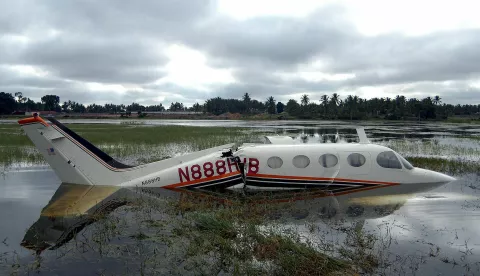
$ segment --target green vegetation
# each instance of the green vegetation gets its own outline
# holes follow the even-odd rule
[[[68,126],[73,130],[115,158],[124,159],[133,164],[152,162],[180,154],[204,149],[230,143],[259,142],[262,133],[240,128],[218,127],[167,126],[149,126],[127,123],[118,125],[96,124],[73,124]],[[2,124],[0,128],[0,164],[7,165],[20,162],[33,163],[41,163],[43,158],[19,126],[15,124]]]
[[[276,223],[277,216],[271,216],[278,211],[292,210],[289,203],[279,204],[261,204],[239,197],[232,196],[222,204],[209,197],[202,198],[197,195],[187,195],[171,206],[176,214],[181,213],[182,218],[172,231],[172,236],[168,239],[174,243],[181,241],[186,242],[186,251],[190,260],[198,260],[202,256],[211,256],[208,266],[201,261],[194,262],[195,274],[217,274],[223,271],[237,275],[251,274],[260,275],[353,275],[357,272],[372,272],[373,265],[365,266],[363,262],[347,261],[331,257],[324,252],[315,244],[303,241],[298,233],[287,228],[278,227]],[[364,251],[360,252],[369,258],[376,259],[369,252]],[[374,244],[376,240],[370,240],[369,247]],[[209,270],[205,271],[206,266]]]
[[[450,123],[454,123],[471,124],[480,124],[480,120],[478,114],[477,116],[455,117],[449,117],[446,122]]]
[[[218,97],[207,99],[204,104],[195,103],[192,107],[186,107],[183,103],[172,102],[168,111],[172,112],[187,111],[193,112],[190,118],[197,118],[201,114],[219,115],[229,113],[242,114],[241,118],[248,118],[261,114],[279,115],[275,119],[299,119],[358,120],[375,119],[398,120],[424,120],[428,119],[443,120],[447,119],[451,122],[466,122],[471,123],[480,121],[480,105],[455,105],[443,103],[439,96],[427,97],[422,99],[412,98],[407,99],[404,95],[398,95],[394,98],[381,98],[363,99],[355,95],[349,95],[343,99],[336,93],[325,95],[315,99],[306,94],[302,95],[299,102],[295,99],[289,99],[287,103],[277,102],[273,95],[261,100],[252,99],[250,93],[245,93],[241,99],[225,99]],[[21,92],[16,92],[15,96],[9,93],[0,92],[0,114],[10,115],[15,111],[24,111],[28,110],[62,112],[67,116],[80,116],[86,113],[97,114],[117,114],[128,117],[136,113],[140,119],[147,116],[145,112],[157,112],[167,110],[162,104],[146,106],[141,105],[135,102],[129,105],[108,103],[102,106],[94,103],[87,106],[69,100],[62,103],[57,95],[46,95],[41,98],[41,102],[35,103],[31,99],[24,97]]]
[[[125,121],[118,125],[104,124],[70,124],[70,128],[115,158],[134,164],[148,163],[181,154],[229,143],[260,142],[265,132],[242,128],[216,127],[168,126],[151,126],[133,121]],[[435,140],[416,141],[402,140],[392,140],[384,144],[405,156],[416,156],[420,154],[427,157],[413,157],[409,158],[415,166],[440,171],[455,173],[466,173],[480,171],[477,162],[467,160],[477,160],[480,156],[480,150],[476,148],[442,144]],[[2,124],[0,128],[0,164],[7,166],[13,163],[19,163],[36,164],[43,163],[43,158],[17,124]],[[475,141],[476,137],[466,137]],[[443,157],[448,156],[448,160]]]
[[[467,159],[474,160],[480,158],[480,147],[470,147],[458,145],[446,144],[442,144],[437,140],[412,141],[410,140],[392,140],[384,144],[405,156],[415,156],[419,155],[433,157],[448,157],[448,159],[456,159],[463,160]]]
[[[116,198],[120,201],[129,201],[128,205],[117,209],[110,213],[97,213],[93,216],[79,217],[79,221],[96,221],[88,227],[89,231],[82,231],[74,238],[53,253],[53,264],[45,263],[49,255],[48,249],[29,263],[19,263],[14,257],[16,253],[4,254],[5,258],[0,258],[0,266],[5,265],[18,274],[48,271],[50,265],[57,267],[59,262],[65,264],[80,257],[88,261],[89,256],[93,256],[96,262],[113,258],[124,264],[120,271],[127,271],[126,275],[166,275],[216,275],[220,274],[237,275],[356,275],[360,273],[372,273],[379,264],[378,257],[372,251],[376,242],[373,236],[357,230],[337,252],[328,247],[307,240],[296,231],[283,226],[280,218],[271,214],[280,211],[292,210],[290,203],[268,204],[247,200],[239,194],[229,196],[226,202],[217,197],[183,193],[181,197],[163,198],[154,198],[149,196]],[[105,272],[112,273],[107,265]],[[116,272],[119,267],[112,267]]]
[[[441,158],[423,157],[407,157],[406,159],[410,162],[416,167],[418,167],[436,171],[446,173],[453,175],[460,175],[468,173],[476,173],[480,172],[480,163],[478,162],[462,160],[450,160]]]
[[[462,136],[461,138],[473,140],[478,141],[480,141],[480,136],[476,136],[471,135],[467,136]]]

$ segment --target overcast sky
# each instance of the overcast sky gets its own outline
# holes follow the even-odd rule
[[[217,0],[147,0],[137,1],[97,0],[75,1],[41,0],[2,0],[0,6],[0,91],[13,93],[18,91],[35,100],[46,94],[55,94],[61,96],[61,101],[72,100],[84,103],[124,103],[159,104],[169,105],[173,101],[180,101],[189,106],[211,97],[240,98],[247,91],[253,98],[264,101],[271,94],[278,100],[286,102],[291,98],[299,100],[301,94],[309,94],[311,99],[318,102],[321,95],[337,92],[343,97],[351,93],[365,98],[378,97],[394,97],[399,93],[411,98],[440,95],[444,102],[480,104],[480,4],[470,0],[419,1],[349,0],[341,1],[281,0]]]

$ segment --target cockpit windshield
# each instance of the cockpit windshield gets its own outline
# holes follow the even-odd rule
[[[403,165],[406,169],[411,170],[414,168],[408,161],[399,154],[398,155],[398,156],[400,159]]]

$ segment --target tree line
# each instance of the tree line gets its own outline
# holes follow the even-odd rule
[[[398,95],[394,98],[380,98],[364,99],[354,95],[350,95],[343,99],[336,93],[329,95],[322,95],[318,100],[312,100],[308,94],[303,94],[299,100],[291,99],[285,104],[281,102],[277,102],[273,96],[268,97],[264,102],[252,99],[249,93],[245,93],[241,99],[226,99],[218,97],[207,99],[204,104],[195,103],[192,107],[187,107],[182,103],[173,101],[168,109],[161,104],[144,106],[134,102],[129,105],[119,104],[121,105],[112,104],[98,105],[94,103],[86,106],[80,103],[68,100],[61,103],[59,95],[45,95],[41,98],[41,102],[35,102],[23,96],[21,92],[12,93],[0,92],[0,114],[11,114],[16,111],[52,111],[70,113],[107,113],[111,114],[126,113],[138,113],[156,111],[193,111],[220,115],[226,113],[236,113],[251,115],[266,113],[271,114],[278,114],[289,118],[308,119],[346,119],[353,120],[374,118],[395,120],[402,119],[444,119],[454,115],[471,115],[480,114],[480,104],[474,105],[469,104],[461,105],[455,105],[443,103],[441,98],[437,96],[420,99]]]

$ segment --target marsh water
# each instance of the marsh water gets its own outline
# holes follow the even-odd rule
[[[312,215],[324,212],[314,206],[319,202],[313,202],[304,215],[297,215],[280,223],[299,232],[306,240],[341,245],[345,238],[343,230],[346,224],[377,236],[376,248],[388,262],[372,274],[403,275],[480,275],[480,172],[472,171],[453,170],[443,172],[458,178],[455,182],[421,193],[392,194],[375,196],[371,194],[349,196],[347,200],[340,196],[336,202],[345,213],[341,220]],[[102,258],[88,250],[82,250],[68,245],[79,242],[77,236],[96,228],[100,222],[89,222],[77,228],[78,234],[74,237],[65,238],[64,228],[49,225],[37,231],[54,231],[54,234],[39,234],[34,238],[26,234],[33,224],[41,228],[43,217],[42,210],[62,194],[70,192],[70,188],[60,182],[48,165],[23,163],[10,165],[0,177],[0,274],[8,274],[16,270],[21,274],[36,270],[32,268],[22,268],[23,264],[42,262],[41,269],[38,264],[36,272],[42,275],[130,274],[123,268],[127,262],[131,268],[143,266],[138,259],[121,254]],[[350,122],[325,121],[198,121],[176,120],[143,120],[129,122],[139,127],[147,127],[155,125],[168,125],[238,127],[245,128],[254,135],[258,133],[257,140],[243,142],[259,142],[264,134],[293,136],[298,143],[347,143],[357,141],[355,127],[359,125],[365,126],[367,135],[372,142],[388,146],[407,157],[419,157],[450,161],[453,167],[456,162],[480,162],[480,125],[468,125],[433,123]],[[122,204],[108,210],[111,216],[135,217],[132,211]],[[123,120],[60,120],[65,123],[74,123],[122,124]],[[127,235],[113,239],[110,243],[127,245],[139,242]],[[159,267],[178,266],[174,262],[157,263]],[[127,228],[136,229],[136,224],[126,219]],[[157,274],[172,273],[172,270],[156,270]],[[101,202],[105,198],[95,198],[95,203],[87,209]],[[34,240],[35,246],[28,246],[25,240]],[[311,231],[312,224],[316,226],[316,231]],[[361,213],[350,212],[360,208]],[[13,123],[5,119],[1,123]],[[131,274],[140,274],[134,269]],[[156,250],[167,250],[162,246]],[[342,209],[342,204],[350,206]],[[62,244],[58,244],[59,239],[63,239]],[[179,154],[172,151],[171,156]]]

